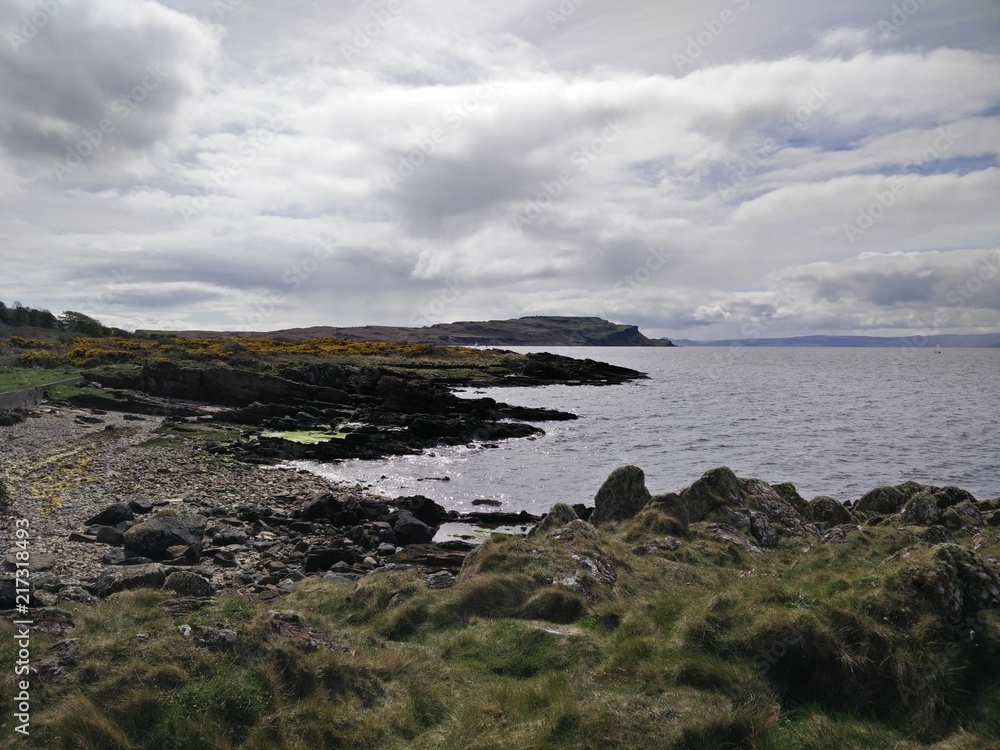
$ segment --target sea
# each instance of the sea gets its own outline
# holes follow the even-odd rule
[[[299,466],[335,481],[361,485],[389,497],[418,494],[431,497],[449,509],[472,510],[476,499],[499,502],[502,509],[543,514],[556,502],[592,504],[596,491],[615,467],[631,464],[642,468],[652,494],[681,490],[713,467],[728,466],[740,477],[793,483],[806,500],[822,494],[842,502],[856,500],[873,488],[909,481],[963,487],[981,500],[1000,497],[1000,349],[858,348],[712,347],[639,348],[515,347],[514,352],[544,351],[642,370],[649,378],[615,386],[551,386],[460,390],[457,394],[471,398],[488,396],[504,402],[574,412],[579,420],[539,423],[545,436],[496,443],[430,450],[422,454],[374,461],[295,462]]]

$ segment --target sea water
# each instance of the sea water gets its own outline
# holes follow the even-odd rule
[[[840,501],[855,500],[872,488],[909,481],[963,487],[982,500],[1000,496],[1000,349],[956,349],[882,348],[735,348],[731,347],[603,348],[514,348],[598,360],[646,372],[650,378],[616,386],[557,386],[477,389],[458,392],[471,398],[485,395],[512,404],[549,407],[579,414],[578,421],[538,423],[547,433],[539,438],[433,450],[417,455],[375,461],[297,462],[330,479],[365,485],[386,496],[424,494],[455,510],[470,509],[477,498],[499,501],[504,509],[544,513],[556,502],[592,504],[597,489],[615,467],[631,463],[645,470],[647,486],[653,494],[681,490],[710,468],[727,465],[739,476],[794,483],[805,499],[826,494]]]

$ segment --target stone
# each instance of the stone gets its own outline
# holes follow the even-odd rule
[[[930,526],[938,522],[941,516],[937,498],[929,492],[921,491],[911,496],[900,511],[900,524],[912,526]]]
[[[711,514],[722,510],[743,507],[743,501],[739,480],[729,467],[720,467],[706,472],[694,483],[679,494],[688,510],[690,522],[704,521]]]
[[[680,548],[683,544],[682,540],[671,536],[654,540],[647,544],[629,548],[630,553],[641,556],[653,554],[665,551],[674,551]]]
[[[421,495],[403,496],[395,498],[391,504],[401,511],[405,511],[427,525],[438,525],[446,519],[447,513],[443,506],[431,499]]]
[[[163,588],[170,590],[183,597],[202,598],[210,597],[212,593],[212,585],[206,578],[192,571],[174,571],[167,576],[164,582]]]
[[[357,557],[354,552],[342,547],[340,548],[328,548],[316,549],[310,552],[306,557],[303,566],[304,570],[308,573],[324,570],[328,570],[338,563],[342,562],[348,564],[353,564],[357,562]]]
[[[544,534],[567,525],[578,518],[576,511],[571,507],[564,503],[556,503],[537,525],[528,532],[528,536],[534,536]]]
[[[127,507],[134,513],[145,514],[151,512],[156,506],[154,502],[146,499],[134,499],[129,502]]]
[[[427,543],[433,540],[435,533],[433,528],[409,512],[401,510],[394,524],[393,529],[398,543],[402,545]]]
[[[212,536],[212,543],[218,546],[225,546],[233,544],[241,545],[246,543],[249,540],[247,534],[241,531],[233,529],[223,529]]]
[[[90,526],[95,525],[110,526],[114,526],[125,521],[131,521],[135,519],[134,513],[123,503],[116,503],[111,505],[85,521],[83,525]]]
[[[230,628],[217,628],[200,625],[185,625],[178,626],[178,630],[184,639],[194,640],[196,644],[211,651],[219,651],[226,650],[234,646],[238,638],[237,632]]]
[[[103,572],[99,577],[90,587],[91,593],[101,598],[120,591],[142,588],[161,588],[166,578],[166,568],[158,563],[150,563],[148,564],[117,568]]]
[[[86,604],[92,604],[97,602],[97,598],[79,586],[67,586],[58,592],[57,603],[72,602],[76,602]]]
[[[855,512],[882,515],[897,513],[909,499],[913,495],[925,488],[914,482],[909,482],[896,486],[884,486],[872,490],[859,499],[854,508]]]
[[[324,518],[330,518],[342,511],[342,504],[333,493],[326,493],[308,501],[302,506],[301,513],[301,518],[305,521],[309,521]]]
[[[831,527],[854,522],[854,518],[849,509],[835,499],[827,496],[818,496],[808,503],[807,517],[817,524],[821,523]]]
[[[177,546],[189,547],[201,541],[207,521],[205,517],[194,513],[169,509],[158,511],[152,516],[127,530],[124,537],[124,548],[140,555],[156,560],[164,559],[170,556],[169,548]]]
[[[970,501],[963,501],[955,505],[950,507],[945,510],[941,517],[941,524],[952,531],[958,531],[968,526],[976,527],[984,525],[982,516],[976,507]]]
[[[653,498],[645,485],[644,471],[638,467],[627,465],[615,469],[604,482],[595,497],[595,508],[591,521],[595,524],[625,520],[636,515]]]
[[[101,526],[96,530],[95,537],[96,541],[102,543],[117,547],[122,545],[124,540],[124,534],[119,530],[109,526]]]
[[[393,544],[384,543],[380,543],[376,549],[376,553],[381,557],[387,557],[396,554],[396,546]]]

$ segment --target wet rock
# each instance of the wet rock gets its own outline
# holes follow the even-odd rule
[[[808,503],[808,512],[804,515],[815,523],[824,524],[828,527],[832,527],[844,524],[854,523],[854,519],[849,509],[835,499],[827,496],[818,496]]]
[[[191,571],[174,571],[166,577],[163,587],[172,591],[183,597],[203,598],[210,597],[212,593],[212,585],[206,578]]]
[[[170,556],[169,548],[177,546],[189,547],[200,542],[207,522],[205,517],[194,513],[169,509],[157,511],[149,518],[125,531],[124,544],[125,549],[155,560],[161,560]]]
[[[116,503],[111,505],[85,521],[84,526],[100,525],[105,526],[112,526],[127,521],[131,521],[135,519],[134,513],[128,506],[123,503]]]
[[[448,516],[447,511],[439,504],[433,500],[421,495],[403,496],[395,498],[391,504],[400,510],[407,512],[420,521],[427,525],[434,526],[441,524]]]
[[[403,545],[428,543],[433,540],[435,533],[434,529],[410,513],[402,510],[398,516],[393,526],[394,533],[399,544]]]
[[[624,520],[633,517],[651,500],[651,495],[645,485],[644,471],[636,466],[629,465],[615,469],[605,481],[595,496],[595,509],[591,520],[594,524]]]

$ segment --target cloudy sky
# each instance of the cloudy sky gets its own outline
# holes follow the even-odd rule
[[[1000,328],[1000,8],[996,0],[713,0],[434,0],[212,0],[3,0],[0,20],[0,300],[61,311],[74,309],[123,327],[273,330],[289,326],[383,324],[411,325],[538,314],[595,315],[637,324],[649,335],[700,339],[821,333],[888,335],[994,331]]]

